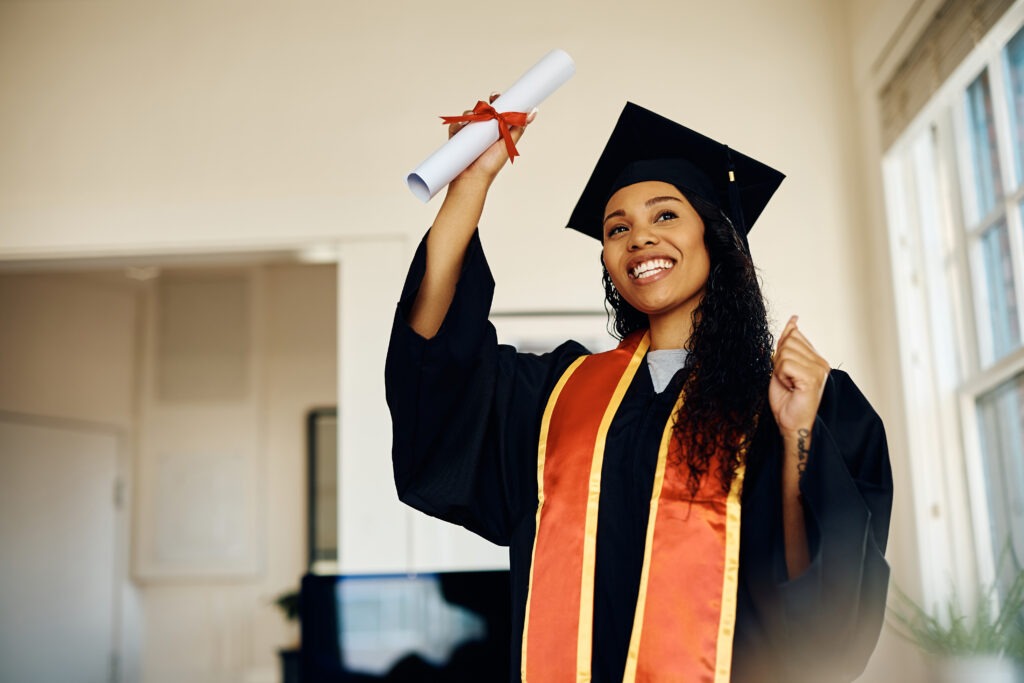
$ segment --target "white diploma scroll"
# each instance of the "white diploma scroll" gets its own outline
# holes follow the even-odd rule
[[[425,203],[473,162],[492,144],[499,138],[499,123],[493,119],[468,124],[425,160],[407,176],[407,184],[415,196]],[[569,54],[562,50],[556,49],[551,51],[494,101],[492,105],[498,113],[513,112],[530,112],[571,77],[575,72],[575,64]]]

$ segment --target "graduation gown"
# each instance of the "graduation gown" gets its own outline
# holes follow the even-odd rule
[[[812,435],[812,446],[801,484],[812,564],[798,578],[786,577],[781,498],[782,439],[767,407],[748,452],[742,495],[739,579],[731,680],[737,682],[849,681],[859,675],[875,645],[882,625],[889,572],[884,556],[891,507],[892,481],[883,426],[876,413],[845,372],[830,372]],[[438,334],[426,341],[405,322],[425,270],[425,243],[421,243],[408,274],[395,317],[386,363],[386,390],[393,423],[393,465],[399,499],[425,513],[459,525],[495,543],[509,547],[512,600],[512,680],[519,680],[521,643],[538,504],[537,449],[542,414],[553,387],[570,364],[588,351],[572,340],[543,355],[523,354],[499,344],[488,318],[494,283],[476,234],[466,254],[454,298]],[[594,587],[592,670],[594,683],[622,681],[639,587],[652,486],[661,436],[685,377],[681,371],[661,394],[655,392],[645,360],[630,384],[609,428],[602,465]]]

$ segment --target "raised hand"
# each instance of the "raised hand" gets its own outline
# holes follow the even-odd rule
[[[437,333],[452,301],[467,247],[480,220],[489,187],[509,157],[504,141],[500,138],[449,184],[444,201],[428,235],[426,243],[427,251],[426,267],[421,285],[410,311],[408,321],[413,330],[425,338],[430,338]],[[524,126],[510,128],[512,139],[517,143],[525,130]],[[449,126],[449,136],[455,135],[466,124],[454,123]],[[490,103],[499,97],[496,93],[491,95]],[[527,119],[527,124],[534,119],[534,111]]]
[[[485,152],[452,181],[453,183],[469,178],[482,180],[488,184],[495,178],[508,160],[508,152],[501,138],[489,147]],[[526,126],[513,126],[509,128],[513,143],[517,143],[525,131]],[[449,138],[456,135],[468,122],[450,124],[448,128]],[[527,116],[527,125],[536,117],[536,109]],[[499,93],[492,93],[488,100],[491,104],[499,97]],[[473,110],[467,110],[462,113],[466,115],[472,114]]]
[[[779,338],[773,360],[774,369],[769,387],[769,404],[783,437],[790,439],[798,437],[803,429],[811,432],[830,369],[829,363],[819,354],[797,326],[798,317],[794,315],[788,321]]]

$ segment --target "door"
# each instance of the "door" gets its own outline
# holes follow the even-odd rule
[[[117,435],[42,422],[17,422],[0,416],[0,683],[108,683],[114,679],[115,580]]]

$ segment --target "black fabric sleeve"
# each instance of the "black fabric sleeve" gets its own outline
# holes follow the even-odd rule
[[[534,514],[536,502],[536,453],[539,425],[546,397],[564,369],[587,350],[575,342],[567,342],[548,355],[518,354],[513,347],[499,345],[488,318],[494,283],[476,233],[469,244],[452,303],[437,334],[429,340],[418,335],[407,323],[407,316],[419,288],[426,264],[425,238],[418,248],[408,274],[394,320],[385,369],[386,395],[392,418],[393,436],[392,456],[396,486],[400,500],[426,513],[464,527],[497,544],[507,545],[515,525],[523,514]]]
[[[804,505],[811,564],[801,575],[788,579],[781,515],[781,439],[770,413],[758,436],[759,480],[746,505],[772,513],[742,529],[741,569],[750,591],[754,610],[782,681],[851,681],[862,672],[876,644],[884,618],[889,568],[884,558],[892,503],[893,485],[884,428],[879,417],[846,373],[834,369],[829,377],[815,423],[807,467],[799,485]]]

